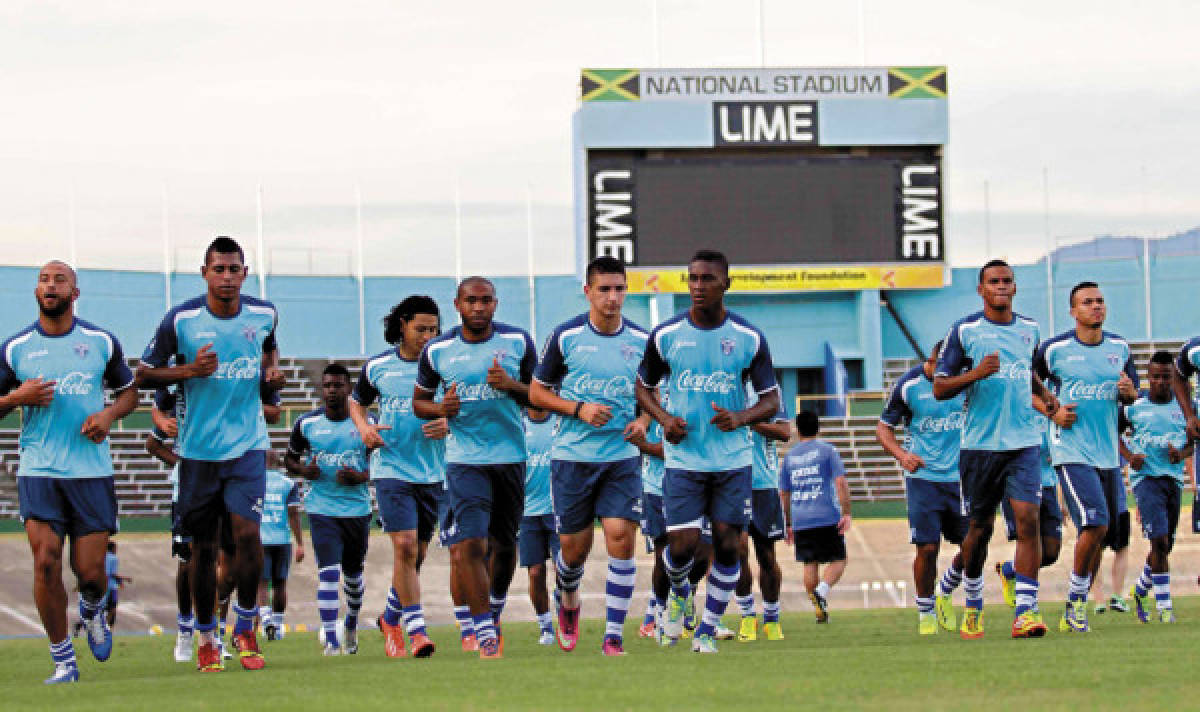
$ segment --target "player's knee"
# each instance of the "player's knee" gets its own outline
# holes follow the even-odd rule
[[[916,545],[916,557],[924,562],[935,561],[938,554],[939,548],[938,543],[922,543]]]
[[[1040,567],[1044,568],[1052,565],[1056,563],[1059,557],[1061,548],[1061,540],[1055,539],[1043,539],[1042,544],[1042,557]]]
[[[1015,525],[1017,540],[1031,540],[1037,538],[1039,535],[1038,529],[1039,525],[1037,519],[1033,517],[1022,517],[1016,521]]]
[[[1169,539],[1166,537],[1158,537],[1151,540],[1151,545],[1152,553],[1160,557],[1168,555],[1171,549]]]
[[[395,555],[398,561],[408,565],[415,565],[419,553],[417,542],[415,537],[409,537],[399,536],[394,538],[395,551]]]
[[[34,574],[36,578],[44,583],[48,583],[55,580],[61,576],[62,565],[61,550],[57,551],[49,550],[34,551]]]

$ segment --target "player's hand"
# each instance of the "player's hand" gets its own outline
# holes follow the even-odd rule
[[[218,357],[216,353],[211,351],[213,344],[210,342],[200,348],[197,353],[195,358],[191,364],[191,377],[195,378],[206,377],[211,375],[216,372],[218,365]]]
[[[611,406],[599,404],[587,403],[585,401],[579,411],[578,418],[582,421],[594,427],[599,428],[607,424],[612,419],[612,410]]]
[[[635,444],[641,444],[646,442],[647,434],[647,428],[645,423],[640,419],[635,419],[628,424],[624,430],[623,436],[625,441]]]
[[[925,463],[921,457],[911,452],[904,452],[898,461],[902,468],[909,473],[914,473],[919,469],[925,466]]]
[[[1132,455],[1129,461],[1130,467],[1135,471],[1140,471],[1144,465],[1146,455],[1139,453]]]
[[[22,382],[9,396],[13,405],[39,407],[45,407],[50,405],[55,394],[56,381],[52,380],[46,381],[40,378],[32,378]]]
[[[95,443],[102,443],[108,435],[112,425],[112,418],[106,409],[88,416],[81,427],[81,433],[87,438]]]
[[[1186,428],[1188,437],[1193,440],[1200,439],[1200,419],[1194,416],[1188,419]]]
[[[1041,397],[1045,408],[1047,416],[1052,418],[1058,412],[1061,407],[1061,403],[1058,399],[1057,396],[1048,390],[1045,390]]]
[[[439,440],[447,437],[449,433],[449,427],[447,418],[438,418],[422,424],[421,429],[424,436],[429,439]]]
[[[163,420],[161,428],[164,434],[169,438],[173,439],[178,436],[178,422],[177,418],[167,418]]]
[[[715,402],[710,405],[716,414],[709,422],[714,425],[723,432],[731,432],[741,427],[743,423],[739,413],[725,409],[719,406]]]
[[[1167,449],[1168,461],[1172,464],[1178,464],[1184,459],[1182,454],[1172,443],[1168,443]]]
[[[1117,382],[1118,394],[1120,400],[1127,401],[1131,401],[1136,400],[1138,394],[1133,382],[1127,374],[1122,372]]]
[[[1077,406],[1075,403],[1062,404],[1059,409],[1055,411],[1052,417],[1053,422],[1062,428],[1068,429],[1077,421],[1077,415],[1075,411]]]
[[[452,383],[445,391],[441,402],[443,414],[445,418],[453,418],[459,414],[461,407],[461,401],[457,392],[457,383]]]
[[[294,548],[294,558],[296,563],[300,563],[304,560],[305,556],[305,549],[303,545],[298,543]]]
[[[336,474],[337,483],[348,486],[364,484],[369,478],[369,474],[349,467],[341,467]]]
[[[360,437],[364,445],[369,449],[376,449],[384,446],[384,441],[381,432],[391,430],[391,426],[368,423],[365,428],[359,430]]]
[[[663,427],[663,436],[666,441],[674,445],[678,444],[686,437],[688,430],[688,425],[686,420],[677,416],[672,416]]]
[[[848,530],[850,529],[852,520],[851,515],[842,515],[837,524],[837,528],[839,535],[845,535]]]
[[[263,377],[263,381],[270,389],[279,390],[283,388],[286,384],[286,376],[278,367],[271,367],[264,370]]]
[[[982,359],[975,370],[981,379],[988,377],[998,372],[1000,368],[999,352],[993,352]]]
[[[487,383],[496,390],[507,392],[513,389],[516,382],[500,364],[498,358],[494,358],[492,366],[488,368],[487,375]]]

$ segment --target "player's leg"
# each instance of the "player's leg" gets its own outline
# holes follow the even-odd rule
[[[738,637],[739,642],[749,642],[757,639],[757,619],[755,609],[755,598],[753,592],[754,577],[749,561],[749,531],[742,533],[739,540],[738,547],[740,574],[734,590],[735,600],[738,606],[740,618]]]
[[[356,654],[358,650],[357,630],[365,593],[365,580],[364,571],[370,536],[370,514],[359,517],[344,517],[335,519],[338,529],[338,539],[341,546],[340,563],[341,567],[343,591],[346,601],[347,611],[342,623],[343,631],[343,646],[345,654]]]
[[[287,587],[290,574],[290,564],[284,571],[285,575],[281,577],[273,577],[271,583],[270,617],[273,624],[278,630],[281,638],[285,626],[287,602]],[[291,558],[291,547],[287,546],[285,550],[289,563]]]
[[[1011,631],[1014,638],[1041,637],[1047,631],[1038,616],[1038,573],[1042,559],[1041,546],[1040,512],[1042,495],[1040,453],[1038,445],[1005,454],[1001,472],[1003,480],[1003,495],[1008,501],[1015,522],[1016,544],[1013,564],[1015,583],[1014,620]]]
[[[966,596],[966,602],[960,636],[966,639],[982,638],[983,632],[983,570],[994,525],[995,514],[1004,496],[1004,484],[1001,471],[1003,453],[979,450],[963,450],[960,455],[962,512],[968,519],[968,527],[961,547],[963,579]]]
[[[1126,538],[1126,545],[1113,552],[1110,573],[1108,606],[1118,612],[1128,612],[1128,608],[1125,602],[1123,586],[1128,574],[1129,549]],[[1121,512],[1120,517],[1125,520],[1118,525],[1123,536],[1129,529],[1128,520],[1129,512]]]
[[[195,619],[198,670],[205,672],[221,671],[223,666],[217,627],[218,574],[217,567],[220,533],[223,523],[221,489],[215,466],[208,462],[184,459],[179,462],[179,495],[177,504],[181,534],[191,538],[190,580]]]
[[[666,614],[664,621],[664,644],[671,645],[677,643],[683,632],[686,602],[692,588],[689,578],[692,572],[706,511],[706,474],[666,467],[663,480],[664,504],[668,541],[663,553],[663,565],[670,583],[667,599],[665,604]]]
[[[78,670],[72,641],[67,628],[67,595],[62,576],[64,523],[31,518],[30,514],[38,508],[44,509],[42,516],[50,517],[46,505],[53,495],[43,478],[20,477],[19,481],[20,503],[33,559],[33,589],[34,601],[48,638],[55,671],[46,683],[69,682],[78,680]],[[37,503],[32,501],[35,496],[43,502]]]
[[[489,605],[489,590],[491,586],[489,567],[489,539],[495,503],[492,478],[487,467],[450,463],[447,468],[447,482],[457,529],[459,533],[462,559],[459,569],[459,580],[472,617],[481,657],[491,658],[500,656],[499,643]]]
[[[454,615],[460,634],[460,642],[463,652],[477,652],[478,648],[474,633],[473,621],[461,581],[461,572],[465,564],[464,553],[459,543],[459,532],[450,503],[449,493],[444,490],[438,496],[439,519],[438,526],[440,543],[449,552],[449,586]]]
[[[796,559],[803,564],[803,582],[806,592],[813,607],[816,622],[822,624],[828,622],[828,616],[825,597],[818,595],[818,588],[821,584],[820,573],[820,563],[814,558],[816,554],[812,544],[815,530],[797,530],[795,534],[796,552]]]
[[[768,640],[774,641],[784,639],[780,619],[780,596],[782,584],[782,570],[776,555],[776,545],[777,537],[764,536],[756,530],[751,537],[754,546],[759,575],[759,585],[763,598],[763,625]],[[773,496],[777,505],[779,501],[778,496]]]
[[[662,555],[667,544],[665,518],[661,495],[643,492],[642,501],[642,529],[655,560],[651,574],[651,588],[648,602],[647,615],[648,620],[644,622],[638,634],[643,637],[657,636],[661,630],[660,622],[661,614],[669,591],[670,583],[662,563]]]
[[[190,575],[190,543],[187,543],[187,557],[181,557],[177,566],[175,581],[175,589],[177,604],[177,635],[175,651],[175,661],[180,662],[190,662],[193,649],[195,619],[191,592]],[[173,543],[173,551],[178,551],[179,544]]]
[[[232,566],[236,589],[236,601],[232,608],[236,618],[232,635],[242,667],[249,670],[262,669],[265,665],[254,630],[256,596],[258,584],[263,572],[263,552],[260,537],[260,504],[265,496],[266,482],[266,452],[262,450],[250,450],[237,459],[221,463],[218,467],[219,475],[223,483],[222,497],[234,550]],[[285,561],[279,565],[285,566],[289,563]]]
[[[747,527],[752,506],[751,467],[710,474],[710,496],[709,509],[712,521],[713,561],[706,583],[705,603],[700,625],[696,627],[693,650],[699,652],[715,652],[715,634],[740,574],[738,547],[741,534]]]
[[[565,651],[573,650],[578,641],[578,632],[581,604],[579,589],[584,575],[585,563],[593,545],[596,496],[596,487],[603,470],[595,464],[558,460],[551,460],[551,490],[560,547],[559,554],[555,561],[557,589],[559,593],[558,630],[559,645]]]
[[[1099,565],[1098,560],[1108,528],[1108,503],[1098,471],[1092,467],[1084,465],[1064,465],[1058,467],[1060,479],[1069,511],[1078,531],[1069,583],[1067,604],[1059,628],[1064,632],[1084,632],[1088,630],[1086,603],[1093,573]]]
[[[492,624],[496,633],[496,655],[502,655],[504,646],[499,621],[517,565],[517,534],[524,507],[524,487],[526,462],[489,466],[488,473],[492,483],[492,509],[488,525],[489,561],[489,577],[488,598]],[[493,657],[484,653],[481,648],[481,657]]]
[[[596,516],[600,518],[608,555],[608,565],[605,590],[606,606],[606,627],[602,651],[607,655],[623,655],[623,629],[634,592],[636,572],[634,553],[637,540],[636,524],[641,510],[641,490],[640,457],[600,465],[601,474],[594,489]]]
[[[339,607],[339,597],[338,590],[341,563],[343,556],[343,540],[334,517],[317,514],[309,514],[311,543],[316,561],[317,576],[316,602],[321,625],[324,654],[331,656],[337,655],[342,652],[336,629]]]
[[[105,566],[105,560],[110,535],[117,530],[116,501],[113,477],[72,480],[50,480],[60,493],[65,525],[65,533],[70,542],[69,561],[75,575],[79,592],[79,617],[87,632],[89,647],[97,661],[106,661],[112,652],[112,635],[105,610],[109,589]]]
[[[914,596],[919,618],[919,633],[924,635],[935,634],[937,630],[935,610],[935,581],[937,577],[937,561],[942,535],[941,494],[936,483],[913,477],[905,477],[907,514],[911,542],[915,549],[913,563]]]

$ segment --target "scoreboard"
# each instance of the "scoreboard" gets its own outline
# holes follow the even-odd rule
[[[720,249],[731,259],[734,290],[761,292],[942,287],[946,271],[941,158],[947,132],[945,67],[835,69],[584,69],[581,79],[582,103],[574,119],[577,241],[580,270],[593,257],[604,254],[621,258],[629,270],[631,292],[686,292],[686,262],[697,249]]]

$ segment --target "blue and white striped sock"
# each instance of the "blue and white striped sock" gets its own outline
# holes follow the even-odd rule
[[[740,566],[738,562],[728,567],[722,565],[718,562],[714,562],[707,579],[705,604],[701,623],[695,631],[696,638],[702,635],[715,635],[715,629],[726,609],[740,574]]]
[[[503,611],[506,605],[507,595],[502,595],[498,596],[493,593],[489,593],[489,608],[494,622],[498,624]]]
[[[394,588],[390,588],[383,616],[384,623],[391,626],[395,626],[400,623],[402,607],[397,594]]]
[[[951,595],[963,581],[963,571],[951,565],[943,574],[940,578],[937,587],[937,595]]]
[[[346,573],[343,577],[343,592],[346,598],[347,606],[347,611],[344,624],[346,629],[356,631],[365,591],[364,577],[362,571],[352,575]]]
[[[270,605],[263,605],[258,607],[258,616],[260,623],[264,627],[272,623],[272,610]]]
[[[1170,594],[1170,573],[1154,573],[1152,576],[1152,584],[1156,601],[1156,606],[1158,610],[1172,610],[1172,602]]]
[[[65,663],[76,667],[76,659],[72,641],[69,636],[59,643],[50,643],[49,647],[53,660],[56,664]]]
[[[670,580],[671,589],[679,599],[685,598],[692,592],[688,576],[694,564],[694,558],[677,565],[672,559],[669,547],[663,550],[663,560],[664,568]]]
[[[481,645],[488,641],[497,639],[496,629],[490,611],[485,613],[472,616],[476,638]]]
[[[188,635],[193,633],[195,625],[195,618],[191,615],[185,616],[181,614],[177,614],[177,621],[178,631],[183,634]]]
[[[919,613],[924,614],[930,614],[934,612],[935,603],[933,597],[922,597],[918,595],[915,598],[915,603]]]
[[[983,604],[984,578],[981,576],[974,578],[967,576],[963,578],[966,595],[966,607],[978,610],[983,610]]]
[[[105,595],[96,597],[81,593],[79,599],[79,614],[82,620],[87,621],[92,620],[99,611],[104,608]]]
[[[643,625],[647,625],[654,622],[656,618],[658,603],[655,595],[651,592],[648,600],[644,618],[643,621]]]
[[[232,606],[232,610],[236,616],[236,620],[234,626],[232,635],[236,636],[246,632],[253,631],[255,619],[258,614],[254,607],[247,608],[243,608],[235,602]]]
[[[1037,580],[1017,574],[1015,576],[1015,616],[1019,616],[1032,610],[1036,609],[1039,584]]]
[[[736,602],[739,608],[740,615],[743,617],[750,617],[755,615],[755,597],[753,593],[751,593],[745,596],[736,596]]]
[[[1080,576],[1072,572],[1069,579],[1068,596],[1068,600],[1074,602],[1086,602],[1090,586],[1091,576],[1089,575]]]
[[[763,623],[779,622],[781,605],[779,601],[764,601]]]
[[[1144,567],[1140,576],[1135,583],[1135,591],[1138,596],[1146,596],[1151,589],[1153,584],[1152,579],[1152,572],[1149,564],[1146,564]]]
[[[577,591],[581,583],[584,573],[584,566],[582,565],[575,567],[568,566],[564,560],[560,551],[555,558],[555,564],[557,576],[557,588],[563,592],[568,593]]]
[[[464,639],[474,634],[474,623],[468,606],[454,606],[454,612],[455,618],[460,630],[460,637]]]
[[[622,559],[610,557],[606,581],[606,637],[623,638],[623,628],[632,599],[635,585],[636,566],[634,558]]]
[[[336,645],[336,623],[339,610],[338,585],[340,574],[339,566],[331,565],[318,570],[317,606],[326,643]]]
[[[422,605],[418,604],[416,605],[403,607],[402,616],[404,623],[405,631],[410,637],[416,633],[426,634],[425,622]]]
[[[553,632],[553,624],[552,615],[549,611],[541,614],[537,614],[537,619],[540,631],[544,632],[547,631]]]

